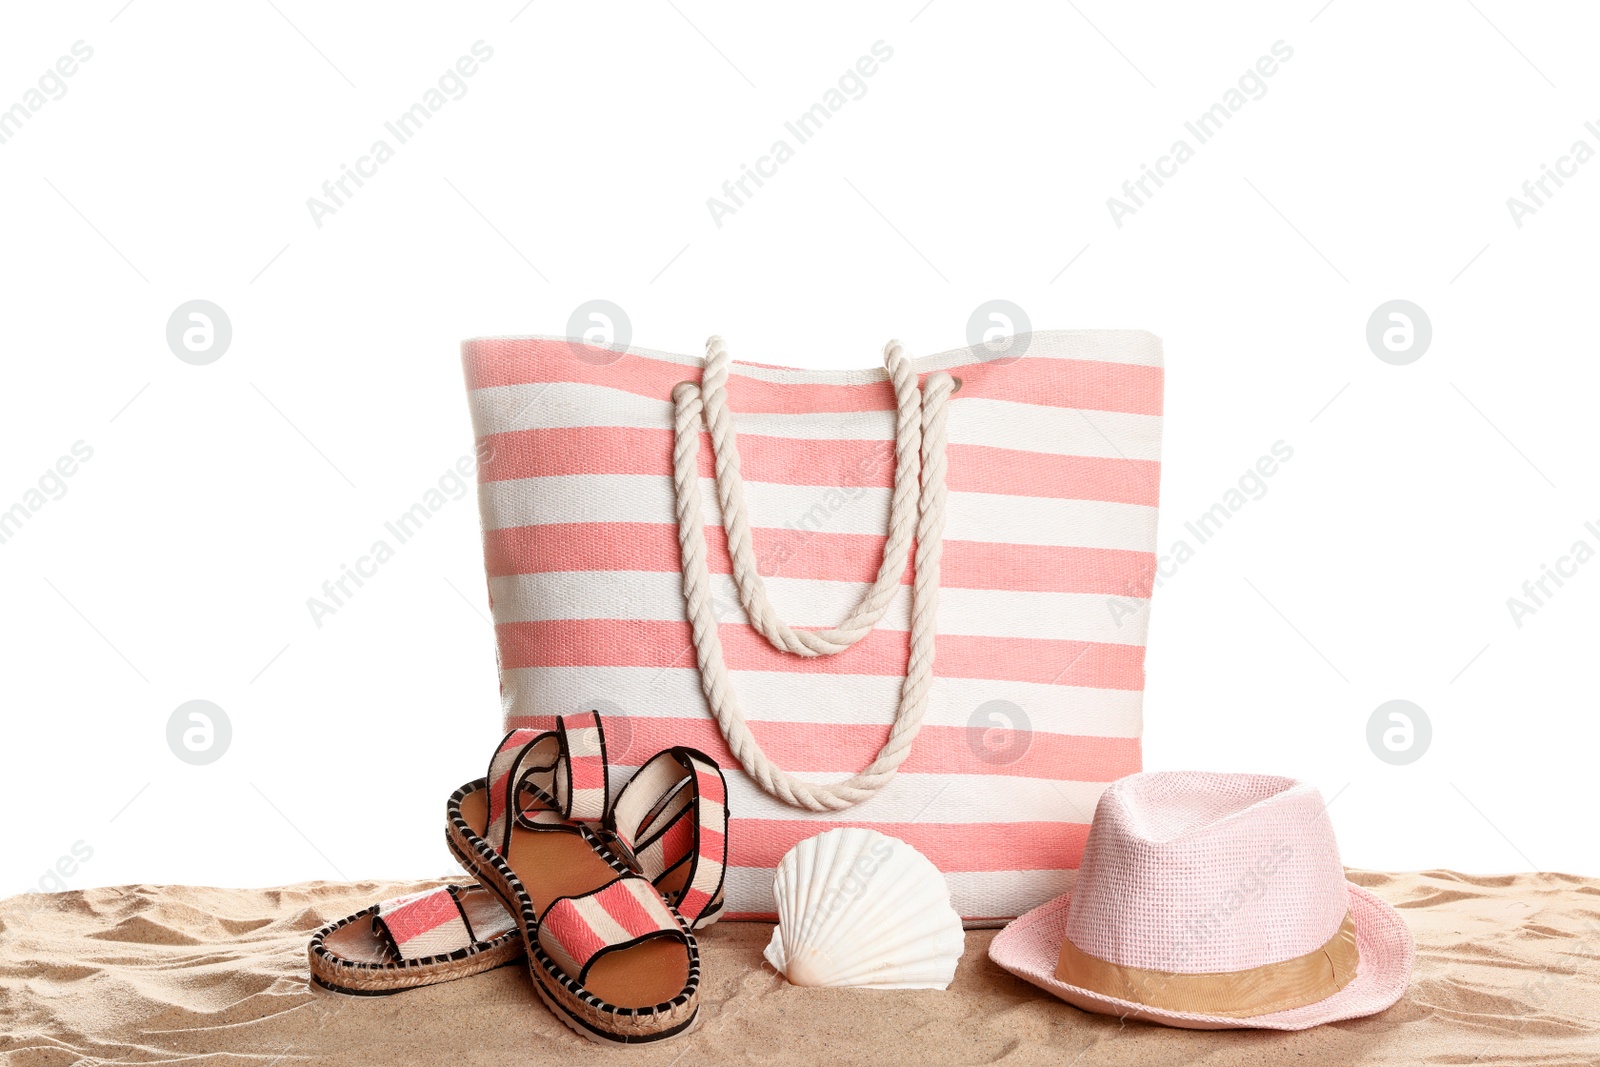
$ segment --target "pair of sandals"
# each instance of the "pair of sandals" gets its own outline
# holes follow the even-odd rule
[[[447,802],[447,844],[477,885],[446,886],[375,905],[318,931],[308,946],[312,979],[337,992],[379,995],[460,978],[527,958],[535,988],[553,1013],[581,1036],[609,1045],[655,1041],[686,1033],[697,1020],[700,965],[695,935],[722,915],[727,833],[726,785],[717,762],[697,750],[677,746],[651,757],[611,800],[604,735],[597,712],[558,717],[554,731],[511,730],[497,747],[486,776],[460,787]]]

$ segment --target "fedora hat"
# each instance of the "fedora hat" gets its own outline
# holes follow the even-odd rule
[[[1312,785],[1287,778],[1245,774],[1157,772],[1131,775],[1109,785],[1098,801],[1074,890],[1016,919],[993,939],[988,953],[997,965],[1085,1010],[1195,1029],[1256,1028],[1294,1030],[1383,1011],[1398,1000],[1407,986],[1415,955],[1413,937],[1395,908],[1346,879],[1323,799]]]

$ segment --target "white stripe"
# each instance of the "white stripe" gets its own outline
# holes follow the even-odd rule
[[[1143,330],[1041,330],[1032,332],[1026,357],[1032,359],[1069,359],[1151,366],[1163,365],[1162,340],[1155,335]],[[757,366],[734,361],[730,373],[771,381],[846,384],[887,380],[882,366],[842,369],[809,369]],[[912,367],[919,373],[974,363],[973,349],[959,348],[913,358]],[[630,345],[628,356],[696,367],[703,365],[703,356],[670,353]],[[463,341],[463,349],[483,342],[548,341],[568,341],[566,337],[543,335],[476,337]],[[729,349],[757,363],[770,363],[759,350],[745,351],[736,347]],[[863,363],[871,358],[861,352]]]
[[[1031,729],[1078,736],[1138,737],[1143,723],[1141,691],[1095,689],[1034,683],[938,677],[932,679],[924,722],[929,725],[967,727],[989,725],[981,709],[998,700],[1020,707]],[[553,714],[574,713],[604,701],[633,715],[673,717],[708,715],[692,651],[686,646],[680,667],[663,670],[651,667],[555,667],[503,669],[501,675],[505,707]],[[820,729],[834,723],[889,724],[893,720],[903,680],[897,677],[752,671],[732,671],[741,702],[750,721],[815,723]],[[609,738],[617,728],[608,716],[606,726]]]
[[[944,539],[1005,544],[1101,548],[1151,552],[1155,543],[1157,508],[1134,504],[959,492],[948,493]],[[675,527],[675,498],[671,477],[664,475],[571,475],[495,481],[479,485],[484,530],[561,523],[646,523]],[[859,486],[849,490],[746,481],[745,489],[753,524],[758,528],[792,528],[827,533],[885,535],[887,528],[889,489]],[[713,481],[701,479],[702,503],[707,527],[720,527],[723,523]]]
[[[636,848],[635,855],[638,861],[638,868],[645,876],[652,879],[659,876],[665,869],[664,846],[662,841],[658,840],[641,850]]]
[[[483,913],[478,915],[472,931],[479,941],[488,941],[517,928],[516,920],[502,907],[497,907],[490,911],[486,908]]]
[[[595,757],[601,755],[601,734],[599,728],[591,727],[568,728],[565,732],[568,753],[572,758],[587,757]]]
[[[613,819],[619,834],[630,847],[649,835],[653,826],[642,825],[642,821],[674,784],[686,778],[682,767],[671,757],[663,757],[652,764],[647,775],[641,775],[634,781],[628,781],[653,753],[634,752],[634,765],[625,776],[617,775],[617,761],[628,754],[629,747],[626,743],[627,722],[611,717],[606,720],[612,733],[609,779],[613,786],[613,795],[619,798],[613,805]],[[682,792],[681,798],[687,801],[687,792]]]
[[[1052,408],[973,396],[950,406],[946,434],[952,444],[985,446],[1056,455],[1159,461],[1162,417],[1130,413]],[[470,393],[474,424],[500,433],[528,429],[618,427],[667,431],[674,426],[674,406],[669,399],[648,397],[601,385],[562,382],[490,387]],[[894,441],[895,412],[887,410],[815,413],[735,413],[738,433],[795,440]]]
[[[956,913],[968,919],[1001,919],[1014,918],[1072,889],[1077,879],[1077,870],[1063,871],[954,872],[944,875]],[[729,867],[725,882],[726,908],[731,913],[776,913],[776,904],[771,890],[775,871],[761,868]],[[986,926],[1000,923],[982,923]]]
[[[419,933],[407,941],[398,943],[404,957],[413,959],[448,953],[467,946],[472,942],[466,926],[460,916],[444,920],[434,927]]]
[[[1103,595],[980,590],[941,588],[937,616],[937,634],[1005,638],[1026,638],[1143,645],[1148,619],[1144,601]],[[490,594],[497,623],[582,619],[686,621],[681,577],[674,572],[559,572],[491,578]],[[796,628],[834,626],[855,608],[868,586],[858,583],[767,577],[767,592],[779,616]],[[723,623],[748,623],[731,575],[712,575],[712,597]],[[911,587],[902,586],[877,628],[902,632],[909,629]]]
[[[591,896],[573,898],[572,902],[581,917],[591,926],[598,937],[607,945],[619,944],[632,939],[628,931],[613,919],[600,903]]]
[[[539,942],[546,952],[562,971],[571,975],[575,975],[582,969],[579,964],[559,942],[551,931],[549,927],[541,927],[537,934]]]
[[[629,879],[625,884],[647,915],[653,919],[659,929],[672,930],[677,928],[677,922],[672,912],[659,893],[648,881],[641,879]]]
[[[724,869],[722,864],[711,857],[701,856],[695,870],[695,876],[691,887],[705,893],[709,896],[713,896],[723,875]]]
[[[685,787],[678,789],[648,823],[641,827],[635,836],[638,841],[648,839],[660,829],[669,825],[688,808],[695,796],[684,779]]]
[[[726,823],[727,813],[723,803],[710,798],[700,797],[699,802],[699,825],[708,826],[720,832]]]
[[[605,801],[605,791],[597,788],[592,789],[581,789],[572,791],[570,809],[575,819],[586,821],[598,819],[604,815]]]
[[[876,823],[971,824],[975,823],[1050,822],[1087,825],[1107,784],[1060,781],[993,775],[921,774],[901,772],[875,796],[843,812],[808,813],[794,808],[765,793],[735,766],[727,776],[728,809],[734,816],[729,834],[738,834],[740,819],[845,821],[866,825]],[[856,769],[832,774],[808,773],[794,775],[808,782],[823,782],[847,776]],[[611,781],[619,787],[635,769],[622,764],[611,768]],[[719,810],[709,824],[720,828],[723,815]]]

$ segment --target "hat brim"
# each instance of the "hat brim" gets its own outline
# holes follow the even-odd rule
[[[1003,969],[1085,1010],[1126,1018],[1135,1018],[1176,1027],[1196,1029],[1254,1028],[1295,1031],[1326,1023],[1374,1014],[1394,1005],[1407,989],[1416,950],[1410,930],[1394,907],[1357,885],[1347,883],[1350,897],[1350,913],[1356,932],[1359,960],[1356,977],[1331,997],[1297,1008],[1251,1017],[1228,1017],[1162,1010],[1107,996],[1067,984],[1054,976],[1066,927],[1071,892],[1019,917],[992,940],[989,957]]]

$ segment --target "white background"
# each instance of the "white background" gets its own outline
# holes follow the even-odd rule
[[[1162,551],[1280,439],[1294,459],[1156,594],[1148,660],[1146,766],[1265,770],[1313,779],[1329,798],[1347,863],[1366,867],[1600,872],[1600,840],[1592,831],[1600,562],[1589,564],[1517,628],[1505,603],[1600,519],[1595,480],[1594,258],[1600,162],[1588,164],[1518,229],[1505,202],[1600,119],[1595,16],[1580,5],[1344,0],[1237,5],[824,4],[786,12],[693,0],[609,4],[331,5],[110,0],[82,5],[9,5],[0,20],[0,107],[10,107],[80,39],[94,54],[1,148],[0,509],[14,505],[80,439],[94,454],[0,551],[6,818],[0,892],[26,891],[79,841],[93,853],[59,882],[74,887],[140,881],[252,884],[443,873],[442,801],[479,772],[500,718],[474,497],[453,501],[319,630],[305,604],[472,448],[457,343],[479,334],[561,333],[580,302],[605,297],[628,310],[636,345],[689,353],[720,332],[739,359],[807,366],[870,366],[890,335],[920,354],[963,346],[969,313],[991,297],[1018,302],[1037,328],[1141,327],[1164,337],[1167,359]],[[305,205],[481,39],[494,51],[465,88],[319,229]],[[1294,56],[1146,205],[1117,228],[1105,205],[1281,39]],[[881,39],[894,56],[747,204],[717,227],[705,205]],[[1408,367],[1381,363],[1364,341],[1368,315],[1394,297],[1416,301],[1432,318],[1432,347]],[[1408,767],[1382,763],[1366,746],[1367,717],[1392,698],[1415,700],[1432,719],[1432,747]],[[167,716],[196,697],[225,708],[234,738],[218,763],[189,767],[167,750]],[[233,344],[209,367],[180,363],[164,340],[168,315],[196,297],[227,310]]]

